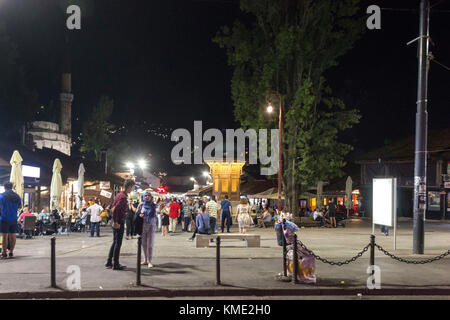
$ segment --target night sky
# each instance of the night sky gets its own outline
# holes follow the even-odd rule
[[[170,160],[170,132],[176,128],[193,128],[193,120],[204,120],[204,127],[235,128],[239,126],[234,120],[230,86],[232,70],[227,64],[226,53],[211,40],[222,25],[230,25],[237,17],[242,17],[237,0],[173,0],[155,1],[133,0],[89,0],[82,7],[82,30],[69,32],[69,45],[72,64],[72,88],[75,98],[73,106],[73,138],[77,137],[83,121],[102,94],[110,95],[116,103],[112,122],[120,129],[117,134],[127,138],[136,150],[136,156],[143,152],[152,154],[155,167],[164,167]],[[418,11],[400,11],[382,10],[382,30],[367,31],[352,51],[341,59],[340,65],[330,70],[326,76],[335,94],[342,98],[349,108],[358,108],[362,115],[361,123],[342,135],[343,140],[354,145],[357,151],[366,151],[398,138],[414,134],[417,91],[417,45],[406,46],[407,42],[418,36],[419,24]],[[6,22],[9,34],[18,47],[21,63],[25,69],[29,86],[37,90],[40,104],[48,107],[51,100],[58,101],[61,68],[65,47],[65,15],[56,0],[0,0],[0,20]],[[429,128],[449,127],[450,122],[450,72],[432,62],[429,86]],[[430,34],[435,44],[430,49],[437,60],[450,67],[450,1],[443,1],[433,9],[449,11],[431,14]],[[418,9],[420,0],[406,1],[362,1],[361,8],[376,3],[383,8]]]

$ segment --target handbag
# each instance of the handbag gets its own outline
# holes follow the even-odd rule
[[[143,225],[143,218],[138,215],[140,215],[142,210],[143,205],[144,204],[140,203],[135,213],[134,217],[134,221],[135,233],[139,235],[142,235]]]

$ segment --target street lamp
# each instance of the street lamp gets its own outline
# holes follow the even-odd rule
[[[134,169],[135,167],[133,163],[132,162],[128,162],[127,161],[126,166],[130,171],[130,174],[133,175],[134,175]]]
[[[203,175],[206,179],[206,183],[208,184],[212,184],[212,178],[209,172],[208,171],[204,171],[203,174]]]
[[[273,94],[278,96],[279,104],[279,139],[278,144],[279,142],[278,151],[278,212],[281,213],[281,205],[282,183],[282,127],[283,129],[282,122],[282,101],[281,94],[278,92],[274,92]],[[270,101],[266,109],[268,113],[272,113],[274,109]]]
[[[138,166],[139,164],[140,169],[144,170],[146,167],[146,162],[142,159],[138,161]]]

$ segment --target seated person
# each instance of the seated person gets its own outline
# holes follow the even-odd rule
[[[265,227],[264,223],[268,223],[272,221],[272,216],[269,211],[267,207],[266,207],[263,214],[258,218],[258,227],[262,228],[264,225]]]
[[[322,224],[322,226],[326,224],[328,222],[322,211],[317,208],[316,209],[313,214],[313,217],[314,221],[320,221]]]
[[[73,231],[77,231],[80,230],[80,231],[85,229],[87,216],[88,215],[86,207],[85,209],[84,207],[80,213],[79,218],[79,219],[75,224],[73,228]]]
[[[17,221],[18,223],[22,222],[21,229],[20,228],[20,233],[24,232],[24,229],[25,217],[30,216],[34,216],[33,214],[29,212],[28,207],[24,207],[23,212],[19,217]],[[26,235],[27,238],[31,237],[31,230],[27,230]]]
[[[200,210],[200,212],[196,217],[196,228],[191,238],[187,239],[192,242],[197,233],[202,234],[209,234],[211,233],[210,226],[210,218],[208,214],[206,212],[206,207],[207,206],[203,205]]]

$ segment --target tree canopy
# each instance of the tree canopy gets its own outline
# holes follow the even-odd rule
[[[265,113],[265,107],[269,101],[277,102],[273,105],[278,106],[278,93],[281,97],[283,113],[283,188],[288,200],[287,204],[289,212],[297,212],[299,195],[305,187],[314,186],[317,181],[330,179],[342,175],[342,169],[345,164],[344,157],[353,147],[338,141],[338,132],[350,128],[359,121],[359,113],[356,109],[348,110],[342,101],[334,96],[324,77],[325,71],[338,64],[338,58],[350,50],[364,30],[364,21],[356,17],[358,12],[358,0],[320,0],[240,0],[241,10],[248,14],[246,21],[236,21],[231,28],[226,26],[220,30],[214,39],[221,47],[226,49],[229,63],[234,69],[231,85],[235,116],[244,128],[259,128],[276,127],[275,119]]]
[[[96,161],[101,161],[101,152],[106,151],[111,145],[110,136],[111,130],[115,128],[109,121],[114,108],[114,101],[106,96],[101,96],[98,103],[93,109],[87,121],[83,123],[82,132],[82,144],[80,150],[83,153],[87,155],[92,154],[95,156]]]

